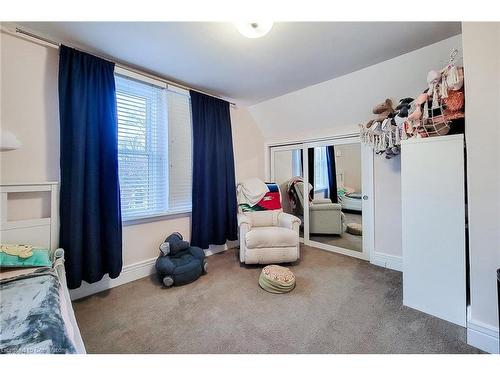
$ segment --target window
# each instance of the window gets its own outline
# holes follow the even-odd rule
[[[302,150],[300,149],[296,149],[292,151],[292,173],[294,177],[297,176],[302,176]]]
[[[328,167],[326,151],[326,147],[314,147],[314,187],[315,191],[323,190],[327,190],[329,187],[328,171]]]
[[[326,147],[314,147],[314,181],[309,182],[314,185],[315,191],[328,190],[329,188],[328,165],[327,160]],[[292,151],[292,174],[295,176],[302,176],[302,149],[296,149]]]
[[[192,169],[191,164],[192,156],[190,99],[187,91],[168,87],[161,82],[157,82],[137,75],[126,74],[118,68],[115,76],[118,119],[118,154],[122,215],[124,221],[187,211],[191,210],[191,179]]]

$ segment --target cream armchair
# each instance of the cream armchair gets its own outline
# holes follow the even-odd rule
[[[300,219],[292,215],[285,213],[280,210],[268,211],[240,212],[238,216],[240,251],[240,262],[248,264],[264,264],[292,262],[298,260],[300,256],[299,235]]]
[[[325,199],[314,199],[309,205],[309,232],[312,234],[334,234],[341,235],[344,231],[345,214],[341,211],[342,208],[340,203],[334,203],[329,199],[323,198]],[[304,184],[302,182],[298,182],[295,186],[297,187],[297,193],[299,200],[300,206],[299,210],[303,211],[304,204],[303,199],[303,188]]]

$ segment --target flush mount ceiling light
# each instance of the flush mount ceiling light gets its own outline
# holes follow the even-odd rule
[[[273,26],[273,22],[249,22],[247,23],[236,23],[235,25],[239,32],[246,37],[251,38],[259,38],[265,35],[270,31]]]

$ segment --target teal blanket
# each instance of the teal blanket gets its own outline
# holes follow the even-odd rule
[[[2,300],[0,306],[0,354],[33,354],[76,353],[74,344],[68,335],[61,310],[60,283],[56,273],[52,270],[42,269],[30,274],[0,281],[0,292]]]

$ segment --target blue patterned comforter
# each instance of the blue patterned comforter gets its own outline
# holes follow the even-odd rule
[[[15,353],[40,354],[47,353],[76,353],[75,346],[68,336],[60,305],[60,283],[56,273],[52,270],[43,269],[27,275],[0,281],[0,354]]]

